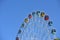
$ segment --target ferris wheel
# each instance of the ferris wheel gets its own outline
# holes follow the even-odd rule
[[[46,12],[35,11],[37,12],[32,12],[32,13],[28,15],[29,16],[25,18],[23,23],[21,25],[16,36],[16,40],[56,40],[60,40],[60,39],[57,38],[56,35],[56,28],[53,27],[53,22],[52,22],[47,14],[44,13]]]

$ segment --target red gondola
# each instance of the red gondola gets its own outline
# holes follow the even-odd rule
[[[29,17],[30,20],[32,17],[32,15],[30,13],[28,17]]]
[[[19,37],[16,37],[16,40],[19,40]]]
[[[46,20],[49,20],[49,16],[47,15],[46,14],[44,19]]]

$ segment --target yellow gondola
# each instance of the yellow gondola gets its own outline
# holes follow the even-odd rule
[[[28,21],[28,18],[25,18],[24,22],[27,23],[28,23],[29,19]]]
[[[45,13],[43,12],[41,12],[40,16],[43,17],[45,16]]]

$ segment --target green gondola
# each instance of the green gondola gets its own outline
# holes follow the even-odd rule
[[[21,30],[19,30],[18,33],[19,35],[21,32]]]
[[[56,33],[56,29],[52,29],[51,33],[54,34]]]
[[[36,12],[37,16],[40,16],[40,11],[38,11]]]
[[[32,12],[33,17],[35,14],[35,12]]]
[[[21,27],[24,27],[24,23],[22,23]]]
[[[51,21],[49,21],[48,24],[50,26],[52,26],[53,22]]]

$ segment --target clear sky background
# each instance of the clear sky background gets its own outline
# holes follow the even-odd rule
[[[48,14],[49,15],[51,20],[53,20],[53,24],[57,31],[57,36],[60,37],[60,0],[0,0],[0,40],[15,40],[16,35],[19,28],[25,17],[27,17],[28,14],[34,11],[40,10],[41,11],[45,11],[47,15]]]

